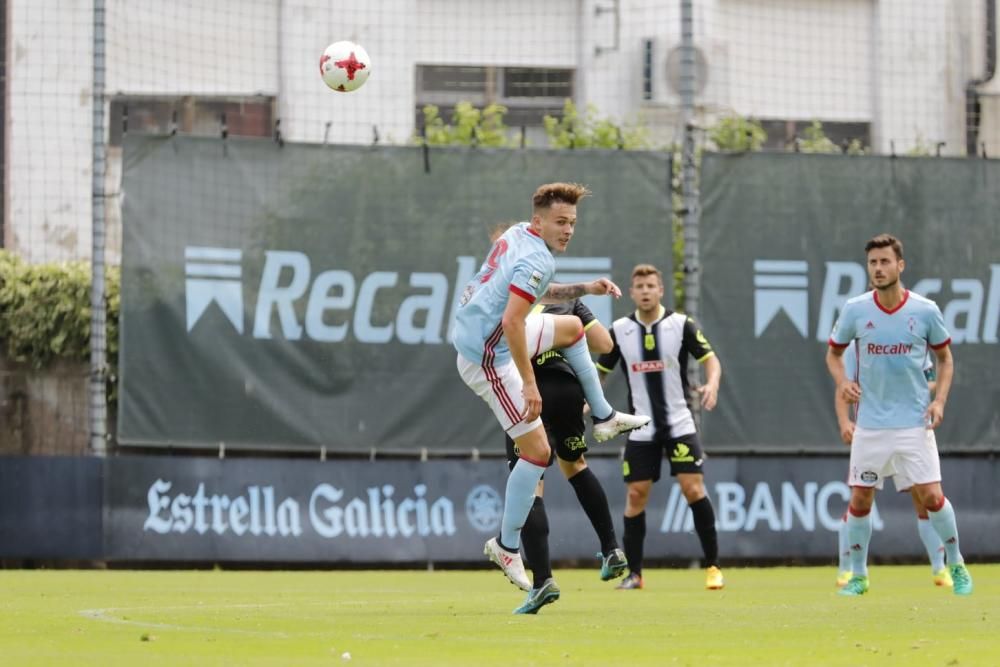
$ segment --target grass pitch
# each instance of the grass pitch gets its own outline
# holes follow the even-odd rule
[[[647,570],[645,591],[617,591],[599,580],[596,570],[556,570],[563,597],[534,616],[511,616],[524,597],[495,570],[471,571],[232,572],[226,571],[0,571],[0,661],[4,665],[355,665],[822,665],[1000,665],[1000,565],[971,566],[976,589],[967,599],[933,587],[928,566],[873,566],[871,593],[857,599],[836,596],[834,568],[726,569],[727,589],[718,592],[704,591],[701,570]]]

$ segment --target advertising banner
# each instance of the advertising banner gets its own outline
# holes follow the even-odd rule
[[[296,461],[236,460],[132,457],[109,460],[105,531],[107,558],[122,560],[192,561],[385,562],[473,562],[481,560],[483,543],[499,531],[506,471],[503,461]],[[708,461],[706,486],[716,509],[721,557],[731,563],[740,559],[836,559],[837,529],[847,504],[846,457],[799,458],[777,457],[741,458],[718,457]],[[1000,472],[997,461],[952,459],[942,462],[946,489],[959,517],[964,552],[979,557],[1000,554],[1000,516],[994,511],[1000,499],[993,481]],[[698,559],[701,552],[687,504],[674,481],[667,476],[653,488],[647,511],[646,558]],[[572,489],[556,468],[546,471],[545,504],[549,519],[552,558],[590,561],[600,545]],[[909,495],[896,493],[890,482],[876,500],[872,556],[922,558],[923,552]],[[600,457],[590,463],[610,499],[613,518],[620,537],[625,493],[619,461]]]
[[[581,151],[432,149],[427,155],[417,147],[375,147],[278,144],[266,140],[128,136],[125,143],[119,435],[121,444],[185,447],[272,448],[349,451],[467,451],[494,445],[498,429],[487,407],[467,389],[458,376],[449,330],[459,295],[485,258],[493,227],[530,218],[530,197],[539,184],[560,180],[585,183],[594,193],[579,204],[579,220],[568,254],[556,257],[556,282],[580,282],[606,275],[626,287],[634,264],[652,262],[671,275],[671,154],[624,151]],[[584,300],[606,324],[632,310],[629,298],[588,297]],[[618,405],[625,404],[623,381],[611,389]]]
[[[824,362],[829,335],[844,301],[867,290],[864,244],[878,233],[889,232],[903,241],[905,265],[901,280],[907,288],[937,302],[952,337],[955,373],[944,422],[936,434],[939,450],[996,450],[1000,445],[1000,275],[1000,162],[982,160],[782,154],[705,155],[702,165],[701,271],[702,324],[723,362],[724,374],[717,410],[704,415],[704,441],[710,446],[730,450],[828,450],[841,448],[833,408],[833,386]]]

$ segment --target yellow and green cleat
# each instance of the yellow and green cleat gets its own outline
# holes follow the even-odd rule
[[[853,575],[852,571],[848,570],[842,570],[844,571],[839,571],[836,580],[836,586],[840,588],[844,587],[850,580]]]
[[[713,590],[721,590],[725,584],[723,575],[720,569],[716,566],[712,566],[707,569],[705,585],[706,589]]]
[[[869,588],[869,580],[867,576],[861,576],[855,575],[840,589],[839,594],[846,596],[860,596],[868,592]]]
[[[953,586],[953,581],[948,569],[943,567],[943,568],[933,573],[933,582],[935,586],[941,587],[952,588]]]

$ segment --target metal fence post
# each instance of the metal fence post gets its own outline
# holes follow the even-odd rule
[[[105,201],[106,152],[104,125],[105,121],[105,76],[106,72],[105,35],[105,0],[94,0],[93,19],[92,191],[92,245],[91,262],[92,284],[90,298],[91,307],[89,408],[90,441],[93,454],[105,457],[107,448],[107,398],[106,327],[107,317],[105,301]]]
[[[684,312],[698,320],[700,306],[699,243],[699,213],[694,120],[694,100],[696,85],[696,74],[693,29],[693,0],[681,0],[681,50],[679,79],[682,129],[681,174],[684,249],[683,256],[684,288]],[[691,386],[699,386],[700,370],[697,364],[690,364],[688,368],[688,381]],[[693,404],[696,420],[700,417],[699,403],[695,400]]]

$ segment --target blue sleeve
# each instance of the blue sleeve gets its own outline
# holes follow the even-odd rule
[[[519,260],[514,267],[510,287],[511,291],[525,298],[531,303],[535,303],[545,292],[551,279],[554,267],[554,263],[550,254],[548,260],[540,253],[533,253]]]
[[[945,325],[942,314],[937,304],[932,303],[930,308],[927,340],[929,345],[934,349],[939,349],[949,344],[951,340],[950,334]]]
[[[847,303],[841,312],[837,321],[834,326],[829,339],[829,343],[837,347],[846,347],[857,335],[855,323],[856,319],[851,303]]]

